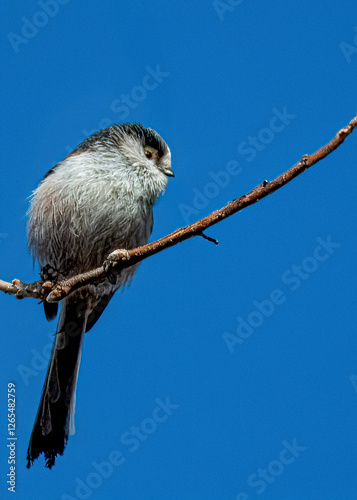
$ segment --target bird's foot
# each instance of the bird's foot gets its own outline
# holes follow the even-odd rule
[[[117,249],[112,252],[107,258],[104,262],[103,265],[105,272],[108,273],[110,269],[114,267],[121,261],[129,260],[130,259],[130,255],[128,250],[124,249]]]

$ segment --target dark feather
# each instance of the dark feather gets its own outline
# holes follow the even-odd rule
[[[58,329],[52,350],[50,362],[39,407],[30,440],[27,457],[27,468],[44,452],[47,467],[51,469],[54,464],[57,455],[62,455],[68,440],[69,431],[70,409],[75,394],[82,342],[85,333],[91,329],[99,318],[113,295],[104,296],[92,312],[88,311],[88,302],[75,295],[69,297],[62,306]]]
[[[58,304],[56,303],[50,303],[46,301],[44,303],[44,310],[46,318],[49,321],[51,321],[55,319],[57,315],[58,311]]]

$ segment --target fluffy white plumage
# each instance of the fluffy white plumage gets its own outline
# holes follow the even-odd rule
[[[71,274],[90,269],[88,265],[101,265],[106,252],[110,253],[110,248],[133,248],[147,243],[152,229],[152,207],[160,194],[164,192],[167,184],[167,176],[164,172],[170,169],[171,157],[169,149],[159,161],[162,168],[158,168],[157,162],[146,158],[142,143],[129,136],[122,142],[109,148],[97,147],[95,151],[89,150],[71,155],[61,162],[49,176],[45,178],[33,194],[29,212],[28,237],[29,248],[42,266],[49,265],[65,274],[66,261],[71,260]]]

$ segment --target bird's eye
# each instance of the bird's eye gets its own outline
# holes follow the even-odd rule
[[[153,151],[151,150],[147,150],[145,151],[145,155],[148,159],[152,159],[153,157]]]

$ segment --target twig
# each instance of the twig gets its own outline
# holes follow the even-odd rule
[[[10,283],[0,280],[0,291],[10,294],[16,294],[18,291],[17,287],[14,285]]]
[[[218,240],[208,236],[202,232],[200,233],[198,233],[198,235],[204,238],[204,239],[213,243],[216,245],[220,244]]]
[[[118,268],[118,270],[130,267],[153,255],[195,236],[202,236],[211,241],[216,241],[204,235],[203,231],[228,217],[249,206],[254,204],[282,187],[302,173],[337,149],[352,132],[357,125],[357,116],[355,116],[345,128],[341,129],[331,141],[311,155],[306,155],[297,163],[288,170],[270,182],[265,181],[248,193],[230,202],[220,209],[215,211],[206,217],[194,223],[179,229],[168,235],[154,242],[141,247],[129,250],[118,249],[112,252],[103,266],[54,284],[48,281],[44,282],[38,281],[29,285],[24,284],[19,280],[13,280],[13,284],[5,282],[0,280],[0,291],[14,295],[18,298],[32,297],[50,302],[58,302],[77,289],[89,284],[102,282],[110,273],[112,267]]]

